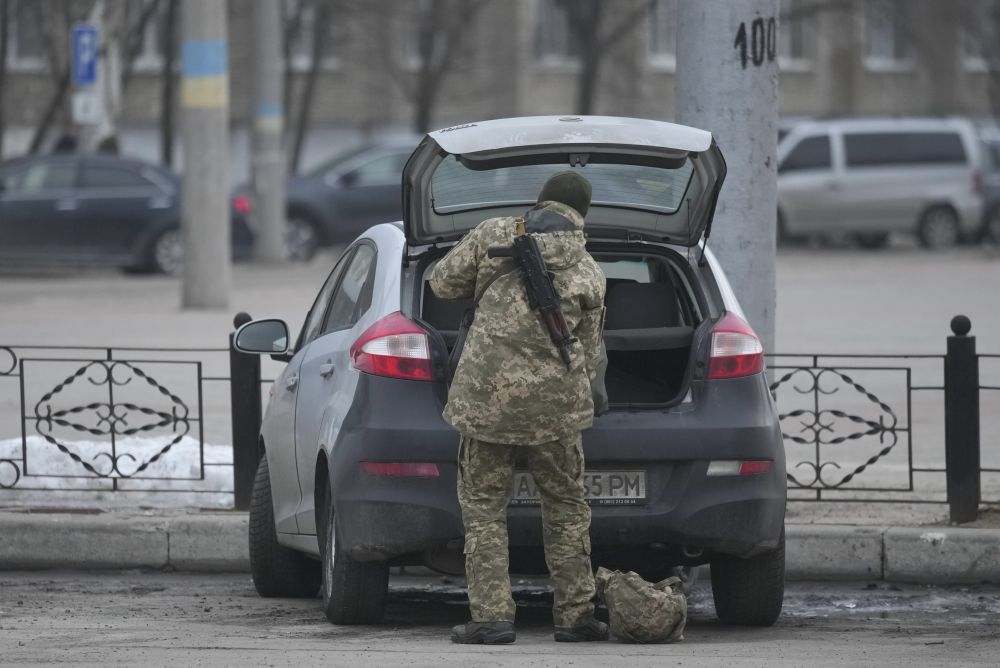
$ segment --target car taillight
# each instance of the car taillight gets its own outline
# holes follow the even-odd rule
[[[712,335],[708,377],[714,379],[738,378],[755,374],[762,371],[764,363],[763,348],[758,338],[748,323],[733,313],[726,313],[713,330]]]
[[[238,195],[233,197],[232,201],[232,205],[235,211],[236,211],[242,215],[249,215],[252,208],[251,199],[248,195]]]
[[[363,372],[375,375],[395,378],[417,380],[433,380],[427,333],[416,324],[409,320],[399,312],[394,312],[369,327],[352,345],[350,352],[354,367]]]

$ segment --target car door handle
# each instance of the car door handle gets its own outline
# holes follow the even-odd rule
[[[299,381],[298,374],[286,379],[285,383],[286,389],[293,392],[296,388]]]
[[[78,207],[78,201],[74,198],[66,198],[57,200],[56,205],[56,210],[61,211],[75,211]]]
[[[319,369],[319,373],[322,377],[327,378],[333,374],[335,370],[334,364],[328,362],[320,365]]]

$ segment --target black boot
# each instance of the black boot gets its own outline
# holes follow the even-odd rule
[[[591,615],[575,626],[569,627],[565,627],[555,626],[554,639],[559,642],[573,642],[602,641],[607,640],[609,632],[607,624],[598,620]]]
[[[462,644],[504,644],[513,643],[516,638],[515,630],[513,622],[500,621],[498,622],[471,622],[453,627],[451,634],[452,642]]]

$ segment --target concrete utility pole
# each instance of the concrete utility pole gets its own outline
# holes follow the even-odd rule
[[[283,125],[282,94],[283,90],[282,11],[280,0],[257,0],[252,6],[253,36],[252,60],[253,66],[253,94],[249,116],[252,120],[252,164],[253,210],[257,231],[255,249],[257,260],[277,263],[285,259],[285,227],[286,223],[285,182],[285,155],[282,143]]]
[[[709,244],[723,264],[750,323],[760,337],[766,352],[774,352],[775,276],[777,97],[778,68],[777,55],[779,0],[679,0],[676,59],[677,122],[711,131],[727,159],[728,173],[715,216]]]
[[[224,308],[228,306],[231,268],[230,247],[229,161],[227,43],[227,3],[223,0],[182,0],[182,84],[181,88],[183,171],[182,233],[183,237],[182,308]]]

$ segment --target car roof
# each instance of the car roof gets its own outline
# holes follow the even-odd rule
[[[797,123],[793,129],[796,135],[807,134],[833,128],[843,131],[851,131],[910,132],[951,130],[974,131],[974,126],[968,119],[960,118],[906,117],[855,117],[851,118],[829,119],[825,120],[819,119],[805,120]]]

